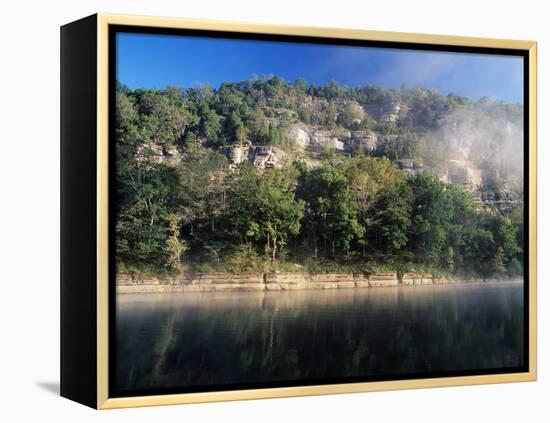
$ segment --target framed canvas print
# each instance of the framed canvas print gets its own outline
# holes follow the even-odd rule
[[[61,395],[95,408],[108,408],[536,380],[536,42],[522,41],[108,15],[94,15],[61,27]]]

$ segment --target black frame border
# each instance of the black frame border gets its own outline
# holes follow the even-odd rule
[[[132,25],[117,25],[109,24],[108,29],[108,163],[108,218],[109,222],[108,247],[108,266],[109,270],[108,287],[108,398],[212,392],[322,385],[407,380],[522,373],[530,372],[530,353],[529,290],[530,286],[529,251],[531,223],[529,219],[530,203],[529,198],[530,130],[530,73],[529,50],[486,47],[476,47],[406,42],[364,40],[328,37],[284,35],[178,28],[167,28]],[[148,35],[168,35],[258,41],[269,41],[308,44],[382,48],[391,49],[514,56],[523,58],[524,153],[524,290],[523,294],[524,306],[524,365],[519,367],[462,370],[441,372],[396,374],[385,376],[359,377],[349,377],[292,381],[260,382],[189,387],[178,387],[131,390],[117,390],[116,385],[116,264],[114,252],[115,238],[116,234],[114,229],[116,196],[115,124],[116,116],[116,33],[130,33]]]

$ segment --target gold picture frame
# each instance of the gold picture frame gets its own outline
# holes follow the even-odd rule
[[[95,183],[95,258],[95,309],[92,318],[96,319],[95,334],[96,352],[90,360],[95,360],[95,405],[92,399],[82,400],[71,394],[72,387],[62,388],[62,395],[101,409],[256,399],[408,389],[516,382],[535,381],[537,377],[537,281],[537,150],[537,43],[533,41],[524,41],[456,36],[373,31],[354,29],[346,29],[257,24],[206,20],[97,14],[89,27],[95,27],[96,43],[96,117],[95,121],[96,137],[95,152],[96,156]],[[438,45],[522,50],[528,53],[529,69],[528,81],[529,105],[528,135],[529,167],[528,199],[529,203],[529,234],[528,279],[529,329],[528,335],[529,368],[528,372],[385,381],[273,388],[127,397],[109,397],[109,309],[112,305],[109,296],[109,150],[109,29],[111,25],[200,30],[340,39]],[[65,375],[74,370],[67,368]],[[62,313],[68,313],[62,305]]]

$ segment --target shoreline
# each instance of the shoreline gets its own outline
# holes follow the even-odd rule
[[[269,273],[254,272],[232,273],[199,273],[195,274],[183,273],[178,275],[162,277],[142,276],[133,276],[119,273],[116,277],[116,294],[123,294],[208,292],[239,291],[259,292],[302,290],[345,289],[376,288],[408,286],[457,285],[475,284],[519,280],[512,278],[459,278],[455,279],[435,277],[429,274],[405,273],[401,277],[395,272],[379,272],[368,275],[355,273],[303,273],[291,272]]]

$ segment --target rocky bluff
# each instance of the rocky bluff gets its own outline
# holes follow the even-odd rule
[[[434,99],[410,100],[373,100],[361,102],[339,98],[328,99],[305,94],[292,97],[268,97],[266,105],[261,107],[265,116],[264,125],[276,128],[280,131],[280,141],[265,143],[248,135],[229,144],[213,147],[228,158],[230,169],[235,169],[241,162],[248,162],[260,169],[269,169],[284,166],[295,160],[302,160],[311,166],[316,166],[330,153],[335,161],[357,153],[388,157],[407,175],[427,172],[446,182],[455,184],[472,193],[481,206],[505,212],[511,209],[522,191],[523,174],[521,149],[523,137],[521,122],[500,111],[495,117],[493,109],[501,106],[491,104],[490,113],[485,113],[482,102],[473,106],[451,108],[447,105],[433,104]],[[185,147],[148,143],[138,147],[138,161],[146,157],[157,163],[176,164],[185,155]],[[209,140],[199,137],[198,142],[207,146]],[[322,116],[315,120],[309,116]]]

